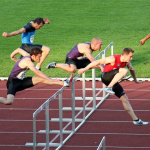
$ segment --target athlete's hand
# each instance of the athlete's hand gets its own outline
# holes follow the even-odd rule
[[[140,80],[137,80],[134,82],[138,84],[144,82]]]
[[[145,40],[143,39],[140,41],[141,45],[142,46],[145,42]]]
[[[44,18],[43,21],[46,23],[44,24],[49,24],[50,22],[48,18]]]
[[[78,74],[80,74],[80,75],[84,73],[84,68],[78,70]]]
[[[19,60],[17,57],[11,57],[11,61],[12,60],[16,62]]]
[[[8,33],[6,32],[5,31],[2,35],[2,36],[7,37],[8,37]]]
[[[103,65],[98,65],[99,69],[103,72],[104,68]]]

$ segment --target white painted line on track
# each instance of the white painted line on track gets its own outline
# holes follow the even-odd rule
[[[0,145],[0,147],[18,147],[16,148],[21,147],[25,147],[25,145],[16,145],[12,144],[14,145]],[[10,150],[10,149],[9,148],[9,150]]]
[[[9,132],[5,131],[7,132],[0,132],[0,134],[17,134],[15,133],[22,134],[33,134],[33,132]]]
[[[18,97],[20,98],[16,97],[18,98],[14,98],[16,99],[20,100],[18,99],[23,100],[21,99],[26,100],[30,100],[31,99],[35,100],[40,99],[38,100],[46,99],[50,99],[48,98],[36,98],[32,97],[28,98],[24,98]],[[150,101],[150,99],[134,99],[136,98],[132,99],[129,98],[129,100],[134,101]],[[120,101],[120,99],[118,98],[116,99],[108,97],[106,101]],[[63,98],[61,99],[70,100],[71,98],[71,97],[69,98]],[[58,98],[54,98],[57,100],[58,100]]]
[[[33,122],[33,120],[18,120],[12,119],[14,120],[5,119],[7,120],[3,119],[0,119],[0,122]],[[42,122],[46,120],[44,120],[35,120],[38,122]]]
[[[81,134],[86,135],[92,135],[90,134],[95,135],[129,135],[136,136],[134,135],[139,136],[150,136],[150,134],[146,134],[132,133],[88,133],[82,132],[84,133],[79,132],[78,134],[78,132],[74,134],[79,135],[83,135]]]
[[[26,89],[23,91],[41,91],[45,90],[43,91],[48,90],[48,91],[50,90],[53,91],[58,90],[61,88],[55,89],[50,89],[52,88],[47,89],[39,88],[30,88],[32,89],[28,88],[30,89]],[[126,89],[124,88],[125,91],[132,91],[130,92],[137,91],[150,91],[150,88],[149,90],[145,89],[128,89],[130,88]],[[7,88],[0,88],[0,90],[7,90]],[[80,90],[81,92],[82,89],[77,88],[74,90]],[[70,88],[68,89],[64,89],[67,90],[72,90]],[[99,87],[97,88],[102,88],[100,87]],[[89,88],[90,88],[90,87],[89,86]]]
[[[88,133],[85,132],[81,133],[83,132],[78,132],[74,134],[79,135],[123,135],[127,136],[125,135],[136,136],[134,135],[139,136],[150,136],[150,134],[146,134],[134,133],[94,133],[96,132],[90,133],[92,132]],[[18,134],[16,133],[21,134],[25,134],[23,133],[27,134],[31,134],[34,132],[9,132],[5,131],[7,132],[0,132],[0,134],[5,134],[3,133],[10,134]]]
[[[25,108],[0,108],[0,110],[8,110],[6,111],[11,110],[9,111],[14,110],[19,111],[17,110],[22,111],[33,111],[37,110],[37,108],[33,109]],[[51,110],[57,110],[58,111],[60,109],[48,109]],[[43,110],[45,110],[44,108]]]
[[[129,147],[115,146],[104,146],[107,148],[113,148],[121,150],[124,149],[143,149],[141,150],[145,149],[149,149],[148,150],[150,149],[150,147]],[[68,148],[66,147],[75,148],[91,148],[89,147],[93,148],[97,148],[97,146],[83,146],[69,145],[65,145],[62,147],[66,148],[64,147]]]
[[[126,150],[131,149],[143,149],[141,150],[146,149],[150,150],[150,147],[128,147],[114,146],[106,146],[106,148],[113,148],[121,150],[124,149],[128,149]]]

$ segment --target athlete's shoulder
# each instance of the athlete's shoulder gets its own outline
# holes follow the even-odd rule
[[[26,30],[26,32],[31,32],[35,31],[35,29],[32,25],[31,21],[30,20],[27,24],[26,23],[24,27]]]
[[[112,55],[115,59],[119,59],[121,56],[122,55]]]

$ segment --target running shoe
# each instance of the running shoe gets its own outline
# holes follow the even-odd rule
[[[73,74],[71,73],[70,77],[64,81],[64,86],[69,87],[71,82],[72,82],[73,78]]]
[[[130,75],[128,76],[124,76],[119,82],[119,83],[123,81],[128,81],[128,79],[132,76]]]
[[[116,92],[112,91],[112,88],[105,88],[105,90],[104,88],[105,92],[109,93],[110,95],[114,95],[115,93]]]
[[[131,76],[131,75],[127,76],[125,76],[121,79],[125,80],[128,80]]]
[[[149,124],[147,123],[149,122],[145,122],[140,119],[137,121],[133,121],[133,124],[136,125],[141,126]]]
[[[48,69],[57,67],[56,66],[56,62],[51,62],[53,63],[49,63],[46,67]]]

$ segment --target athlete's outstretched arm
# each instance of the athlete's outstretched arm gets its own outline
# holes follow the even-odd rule
[[[102,65],[115,62],[115,60],[114,56],[109,56],[111,57],[108,57],[94,61],[84,68],[78,70],[78,74],[82,74],[83,73],[91,68],[93,68],[97,66],[98,65]]]
[[[2,36],[7,37],[15,36],[19,34],[23,33],[27,30],[24,28],[22,28],[16,31],[14,31],[10,33],[4,32],[2,35]]]

